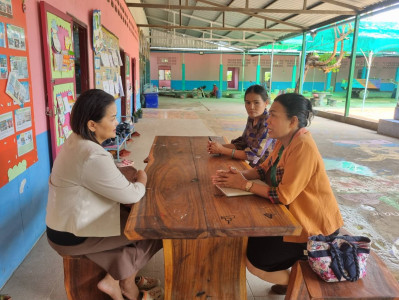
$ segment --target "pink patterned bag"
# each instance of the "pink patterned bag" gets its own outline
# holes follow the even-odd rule
[[[350,281],[355,281],[365,276],[366,274],[366,264],[370,251],[371,240],[369,238],[360,236],[327,236],[319,235],[309,237],[307,245],[308,257],[308,261],[313,271],[319,275],[325,282],[334,282],[347,280]]]

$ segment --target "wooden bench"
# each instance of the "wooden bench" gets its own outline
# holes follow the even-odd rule
[[[63,256],[64,274],[64,284],[68,300],[113,300],[108,295],[100,291],[97,287],[97,283],[106,276],[106,271],[84,256]]]
[[[398,282],[378,256],[371,250],[367,263],[367,276],[354,282],[343,281],[343,282],[332,283],[324,282],[311,268],[307,261],[298,261],[292,268],[287,291],[286,300],[292,299],[311,300],[315,299],[319,300],[326,299],[399,299],[399,286]]]

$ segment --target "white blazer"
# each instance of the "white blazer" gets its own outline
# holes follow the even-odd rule
[[[145,186],[141,183],[131,183],[125,178],[115,165],[112,155],[100,145],[82,138],[73,132],[62,147],[55,161],[49,180],[49,189],[46,220],[47,226],[55,230],[69,232],[82,237],[103,237],[120,235],[120,203],[129,204],[138,202],[145,195]]]

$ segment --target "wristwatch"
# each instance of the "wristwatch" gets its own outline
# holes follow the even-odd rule
[[[251,181],[247,181],[245,188],[245,191],[248,192],[249,192],[252,187],[254,183]]]

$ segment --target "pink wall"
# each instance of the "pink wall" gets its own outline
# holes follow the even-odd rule
[[[88,30],[89,68],[89,77],[90,87],[94,88],[94,74],[92,40],[92,21],[91,16],[92,10],[97,9],[102,11],[102,25],[118,37],[120,47],[132,57],[139,61],[139,47],[138,30],[133,18],[123,0],[47,0],[46,2],[61,11],[72,16],[82,23],[86,25]],[[29,1],[25,1],[26,5],[27,25],[27,39],[29,44],[30,68],[32,75],[32,96],[34,103],[34,109],[35,127],[37,135],[48,130],[47,119],[45,113],[45,99],[44,64],[42,50],[42,43],[41,38],[39,0],[33,0]],[[127,12],[127,19],[128,25],[126,25],[113,7],[120,7]],[[138,64],[136,70],[135,78],[139,78]],[[116,5],[111,7],[111,2]]]
[[[186,74],[186,80],[208,80],[219,81],[219,76],[220,54],[206,54],[202,55],[190,53],[184,53]],[[172,72],[172,80],[181,80],[181,59],[182,53],[171,53],[151,52],[150,56],[151,68],[151,80],[158,80],[158,66],[163,65],[170,65]],[[299,71],[299,56],[274,55],[273,82],[291,82],[292,71],[296,59],[297,71],[296,78],[298,77]],[[370,77],[380,78],[382,83],[388,83],[395,78],[396,68],[399,68],[399,61],[398,57],[375,57],[371,72]],[[239,76],[238,80],[242,82],[242,54],[222,54],[223,72],[223,80],[226,80],[227,67],[234,67],[239,68]],[[245,81],[256,81],[256,76],[258,61],[258,55],[246,55],[244,72],[245,74]],[[332,84],[339,83],[343,79],[347,79],[349,71],[349,63],[350,59],[347,58],[342,61],[340,72],[332,74]],[[321,82],[325,82],[327,77],[321,70],[311,69],[308,73],[305,81],[310,82],[314,81]],[[261,69],[266,68],[270,68],[270,55],[262,55],[260,61]],[[357,72],[365,65],[364,58],[358,57],[356,60],[355,77],[357,77]],[[169,61],[166,63],[161,63],[165,58]]]
[[[219,79],[219,75],[220,55],[215,54],[209,55],[211,54],[198,55],[200,54],[185,54],[185,58],[186,80],[210,80],[214,78],[217,80]]]
[[[150,52],[150,73],[151,79],[155,79],[158,80],[158,67],[170,66],[172,76],[171,80],[181,80],[182,72],[182,54],[178,53],[154,53]],[[187,65],[187,58],[185,53],[185,61]]]
[[[220,54],[204,54],[202,55],[190,53],[185,53],[184,57],[186,72],[186,80],[219,80]],[[167,65],[171,67],[172,73],[172,80],[181,80],[182,53],[171,53],[151,52],[150,56],[151,70],[151,80],[158,80],[158,67]],[[291,81],[292,67],[295,61],[294,56],[281,56],[275,55],[274,61],[273,77],[275,81]],[[227,67],[234,67],[239,68],[239,80],[242,81],[242,64],[243,54],[222,54],[223,73],[223,80],[226,80]],[[246,55],[244,72],[246,81],[256,81],[256,76],[258,60],[258,56],[254,56]],[[260,63],[262,68],[270,68],[270,55],[262,55]],[[324,74],[320,71],[316,71],[318,76]],[[297,63],[298,66],[298,58]]]

